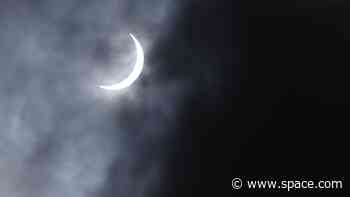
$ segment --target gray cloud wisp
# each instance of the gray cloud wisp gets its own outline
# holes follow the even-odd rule
[[[162,137],[176,116],[176,105],[183,92],[182,82],[177,81],[147,86],[138,83],[124,91],[116,93],[106,92],[96,87],[100,84],[122,79],[131,69],[135,57],[133,44],[128,37],[128,32],[137,35],[145,50],[146,54],[151,51],[157,39],[170,28],[179,3],[168,0],[88,0],[6,1],[1,1],[0,18],[0,196],[11,197],[98,197],[106,184],[112,164],[122,169],[115,176],[115,196],[147,196],[147,187],[161,175],[161,165],[155,161],[148,161],[149,167],[145,169],[142,176],[134,176],[133,168],[142,158],[142,150],[147,148],[147,142]],[[152,62],[146,62],[143,78],[152,78],[156,72],[152,71]],[[123,114],[130,109],[132,114]]]

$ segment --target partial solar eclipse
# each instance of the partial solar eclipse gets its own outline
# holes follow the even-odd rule
[[[112,90],[110,91],[120,90],[128,87],[136,81],[140,75],[143,69],[144,63],[144,52],[142,47],[138,40],[131,34],[129,34],[132,39],[134,42],[136,49],[136,55],[137,57],[136,62],[131,73],[126,78],[119,82],[114,84],[108,85],[100,85],[99,88],[106,90]]]

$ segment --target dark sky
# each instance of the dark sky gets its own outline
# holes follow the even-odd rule
[[[223,66],[219,68],[221,77],[225,82],[213,99],[211,91],[196,92],[189,101],[185,121],[182,125],[184,134],[179,138],[182,148],[170,160],[173,170],[169,178],[174,178],[174,182],[170,187],[170,192],[162,196],[237,196],[228,181],[236,177],[266,180],[270,178],[281,180],[311,179],[344,180],[348,164],[346,160],[347,150],[346,134],[349,129],[347,121],[349,94],[347,90],[349,83],[347,72],[349,45],[348,39],[350,32],[347,23],[349,16],[347,9],[349,5],[342,1],[252,1],[243,1],[237,11],[235,3],[226,1],[208,3],[208,8],[192,5],[192,16],[199,16],[187,21],[187,34],[201,32],[203,37],[201,41],[194,39],[189,45],[197,46],[205,40],[208,44],[206,48],[209,54],[216,54]],[[235,77],[236,61],[239,62],[239,77]],[[238,45],[240,58],[236,58]],[[196,24],[202,24],[199,28]]]
[[[348,112],[349,94],[346,90],[349,84],[349,79],[346,75],[347,71],[349,44],[348,37],[350,32],[347,24],[349,19],[348,4],[344,1],[253,1],[247,1],[242,5],[241,54],[241,89],[239,102],[235,106],[239,109],[236,116],[239,123],[235,130],[241,133],[238,145],[232,145],[230,151],[239,149],[238,157],[231,156],[231,177],[249,177],[253,179],[307,179],[316,180],[325,179],[329,180],[338,179],[345,180],[347,162],[345,158],[347,148],[346,135],[349,126],[347,122]]]

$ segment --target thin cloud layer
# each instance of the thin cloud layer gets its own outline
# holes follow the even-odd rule
[[[77,0],[35,0],[31,1],[1,1],[0,16],[0,132],[0,196],[19,197],[95,197],[105,194],[106,185],[113,185],[116,189],[112,191],[115,196],[147,196],[148,188],[155,185],[161,175],[161,164],[158,160],[157,152],[153,151],[155,142],[164,137],[176,118],[176,106],[184,93],[184,87],[181,81],[175,81],[162,84],[143,84],[142,80],[151,80],[158,73],[152,69],[152,62],[146,62],[144,73],[139,82],[127,90],[115,93],[107,92],[98,89],[96,85],[122,79],[130,70],[134,60],[134,48],[127,34],[131,32],[138,36],[147,54],[153,50],[157,39],[167,33],[178,10],[179,2],[167,0],[93,0],[89,1]],[[113,168],[118,168],[113,175],[109,174]],[[146,166],[138,167],[143,162]]]

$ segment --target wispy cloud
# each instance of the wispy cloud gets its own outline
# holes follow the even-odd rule
[[[176,116],[176,106],[185,88],[179,80],[162,84],[145,84],[139,82],[129,89],[122,92],[114,93],[104,92],[96,88],[99,83],[107,82],[121,78],[131,69],[134,54],[132,44],[127,35],[132,31],[144,45],[146,53],[152,51],[156,40],[169,29],[176,14],[179,2],[168,0],[65,0],[1,1],[0,18],[0,196],[17,197],[96,197],[101,195],[108,184],[113,184],[115,188],[115,196],[147,196],[147,187],[159,178],[161,171],[157,158],[144,151],[150,149],[152,154],[152,143],[166,134],[167,128],[171,127]],[[143,78],[148,80],[158,74],[152,68],[152,62],[146,62]],[[119,168],[112,179],[109,171],[114,168]],[[145,168],[139,167],[144,159]]]

